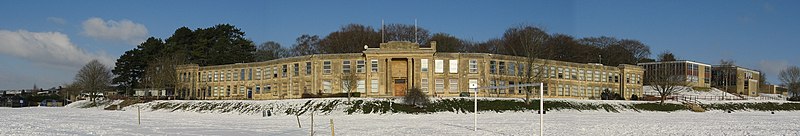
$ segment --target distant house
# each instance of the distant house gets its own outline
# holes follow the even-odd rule
[[[4,96],[0,97],[0,106],[5,107],[23,107],[27,106],[29,102],[28,102],[22,97],[18,95],[10,95],[6,94],[8,95],[2,95]]]
[[[159,97],[170,96],[167,90],[161,89],[135,89],[134,88],[135,92],[134,96],[152,96]]]

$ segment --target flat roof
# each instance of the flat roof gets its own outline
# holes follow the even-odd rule
[[[669,61],[653,62],[639,63],[636,65],[646,65],[657,64],[674,63],[688,63],[700,65],[707,66],[712,66],[709,64],[703,63],[695,61],[687,60],[678,60],[674,61]]]

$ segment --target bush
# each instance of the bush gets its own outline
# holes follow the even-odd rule
[[[787,99],[789,101],[800,101],[800,96],[794,96]]]
[[[418,88],[415,87],[408,90],[408,95],[407,93],[404,97],[404,103],[411,105],[421,106],[424,105],[428,104],[430,101],[426,94],[422,92],[419,88]]]
[[[630,100],[638,100],[639,99],[637,95],[635,94],[632,95]]]
[[[468,92],[462,92],[458,95],[461,97],[470,97],[470,93]]]
[[[334,93],[336,94],[325,95],[319,96],[322,97],[342,97],[346,98],[348,97],[347,93]],[[358,92],[351,92],[350,95],[352,97],[360,97],[360,93]]]
[[[638,104],[633,104],[633,106],[635,109],[647,111],[664,111],[669,112],[674,111],[685,110],[689,109],[685,106],[680,104],[662,103],[636,103]]]
[[[308,93],[303,93],[301,96],[301,98],[321,98],[322,96],[314,94]]]
[[[626,100],[618,93],[613,93],[610,91],[606,89],[607,90],[604,90],[601,94],[601,100]]]

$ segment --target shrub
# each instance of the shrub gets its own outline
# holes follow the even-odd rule
[[[459,97],[470,97],[470,93],[468,92],[461,92],[459,95]]]
[[[633,106],[635,109],[647,111],[664,111],[669,112],[674,111],[685,110],[689,109],[685,106],[680,104],[662,103],[636,103],[638,104],[633,104]]]
[[[800,101],[800,96],[794,96],[787,99],[789,101]]]
[[[421,106],[424,105],[428,104],[430,102],[428,97],[427,97],[425,93],[422,92],[419,88],[415,87],[408,90],[408,95],[407,93],[404,97],[404,103],[411,105]]]
[[[601,94],[601,100],[626,100],[618,93],[613,93],[610,91],[606,89],[607,90],[604,90]]]
[[[635,94],[632,95],[630,100],[638,100],[639,99],[637,95]]]

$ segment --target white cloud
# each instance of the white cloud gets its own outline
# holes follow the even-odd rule
[[[144,25],[135,23],[129,20],[123,20],[119,21],[109,20],[106,21],[100,18],[93,17],[83,22],[83,27],[84,31],[83,33],[90,37],[101,40],[114,41],[120,41],[128,43],[134,45],[138,44],[142,42],[147,38],[148,34],[148,30]]]
[[[66,20],[62,18],[54,17],[49,17],[46,19],[49,23],[50,22],[60,25],[64,25],[66,24]]]
[[[89,53],[79,48],[69,41],[68,36],[59,32],[31,32],[24,30],[12,31],[4,30],[0,30],[0,50],[0,54],[16,57],[42,64],[58,66],[64,66],[74,68],[79,68],[95,58],[108,66],[114,66],[114,60],[109,56],[104,53]]]
[[[781,71],[788,67],[789,65],[788,61],[782,60],[770,61],[772,60],[762,60],[759,62],[759,66],[762,71],[762,72],[766,73],[768,77],[766,78],[771,79],[778,79],[777,76],[780,72]],[[773,81],[773,84],[780,84],[778,83],[774,83]]]

